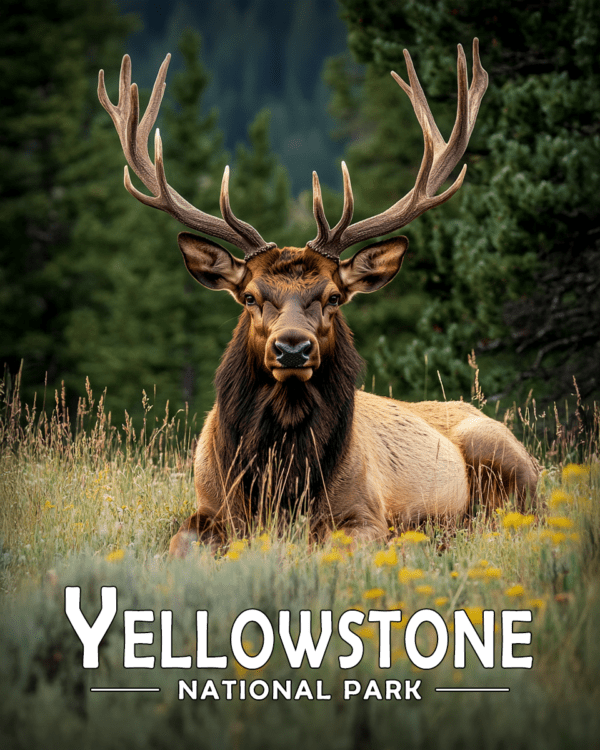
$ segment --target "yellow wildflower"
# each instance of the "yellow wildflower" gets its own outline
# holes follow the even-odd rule
[[[385,590],[381,588],[375,588],[368,590],[363,593],[363,598],[371,600],[373,599],[377,599],[385,595]]]
[[[432,594],[434,590],[432,586],[430,585],[420,585],[415,587],[415,592],[424,595],[430,595]]]
[[[564,533],[559,531],[555,531],[551,529],[545,529],[540,533],[539,537],[541,541],[547,540],[556,545],[567,539],[567,535]]]
[[[496,579],[501,578],[502,574],[502,569],[495,567],[490,567],[485,569],[484,574],[484,578]]]
[[[571,541],[579,541],[580,537],[578,533],[576,532],[569,534],[568,537]]]
[[[371,639],[375,637],[376,632],[374,627],[370,625],[364,625],[357,628],[355,632],[359,636],[364,639]]]
[[[374,557],[374,563],[377,567],[388,566],[393,566],[397,564],[398,560],[396,552],[394,548],[390,548],[386,550],[381,550],[376,553]]]
[[[453,578],[457,578],[459,574],[457,571],[452,571],[450,574],[451,577]]]
[[[237,554],[238,558],[241,552],[243,552],[247,545],[247,539],[242,539],[238,540],[232,542],[230,546],[228,554],[233,553]],[[231,559],[238,559],[236,557]]]
[[[573,500],[573,496],[567,493],[561,489],[554,489],[551,493],[548,503],[551,508],[554,508],[564,503],[571,503]]]
[[[321,562],[326,564],[339,562],[343,562],[343,557],[339,549],[334,549],[329,552],[322,555]]]
[[[443,607],[444,605],[448,603],[449,599],[446,597],[441,596],[443,597],[438,597],[434,600],[434,604],[439,607]]]
[[[523,585],[517,584],[505,590],[505,595],[512,597],[519,597],[524,595],[525,591]]]
[[[563,468],[562,473],[563,481],[570,482],[580,482],[584,481],[588,478],[590,471],[589,467],[575,464],[568,464]]]
[[[531,608],[540,609],[540,610],[544,608],[546,604],[544,600],[540,598],[532,598],[527,600],[527,606]]]
[[[502,521],[504,528],[518,528],[522,526],[527,526],[532,524],[534,520],[534,515],[526,515],[516,512],[510,512],[503,516]]]
[[[485,569],[477,567],[471,569],[469,569],[467,573],[468,578],[477,579],[484,577]]]
[[[239,552],[233,551],[228,551],[224,556],[225,559],[232,560],[234,561],[239,559],[240,555]]]
[[[502,574],[501,568],[491,566],[487,560],[480,560],[477,566],[469,570],[467,574],[469,578],[476,579],[489,579],[500,578]]]
[[[124,549],[119,549],[111,552],[107,555],[105,559],[110,562],[117,562],[123,560],[125,553]]]
[[[467,615],[472,624],[482,624],[483,618],[483,607],[464,607],[463,609]]]
[[[338,530],[332,534],[331,538],[334,543],[338,543],[344,545],[348,545],[352,543],[352,538],[348,535],[342,530]]]
[[[408,531],[402,534],[397,538],[396,543],[399,544],[406,542],[418,544],[419,543],[428,541],[429,539],[427,535],[421,532],[412,530],[414,531]]]
[[[420,569],[411,569],[404,567],[398,572],[398,578],[401,583],[406,583],[412,580],[419,579],[424,577],[424,572]]]
[[[556,516],[554,517],[548,517],[547,520],[548,525],[557,528],[566,529],[570,529],[574,525],[572,520],[566,517],[560,516]]]
[[[56,506],[52,504],[51,504],[49,500],[47,500],[44,506],[44,510],[47,510],[56,508]]]

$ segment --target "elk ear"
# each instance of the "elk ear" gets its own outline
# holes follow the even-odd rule
[[[186,266],[191,275],[200,283],[209,289],[225,289],[234,293],[238,292],[246,271],[246,266],[245,262],[236,258],[224,248],[206,239],[183,231],[178,236],[178,242]]]
[[[346,291],[350,296],[358,292],[366,293],[376,291],[391,281],[399,271],[408,245],[408,239],[403,236],[399,236],[379,242],[362,249],[351,258],[340,263],[339,270],[339,275]]]

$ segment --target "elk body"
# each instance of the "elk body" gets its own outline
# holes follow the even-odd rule
[[[162,65],[146,113],[140,123],[137,86],[131,83],[130,57],[123,58],[118,105],[109,102],[100,71],[99,98],[115,123],[127,161],[153,195],[144,195],[133,186],[125,167],[125,186],[139,201],[167,212],[192,229],[233,244],[245,252],[243,261],[208,239],[185,232],[177,237],[186,266],[193,277],[208,289],[229,291],[244,309],[216,374],[216,403],[205,422],[194,457],[197,510],[171,540],[170,553],[183,557],[194,540],[219,545],[233,531],[244,534],[252,520],[263,522],[274,510],[283,518],[307,513],[317,539],[338,527],[359,540],[385,540],[390,528],[417,523],[426,518],[453,519],[466,513],[474,499],[491,508],[513,495],[519,504],[535,493],[539,467],[508,429],[463,401],[406,403],[355,389],[362,365],[340,307],[358,293],[373,292],[390,282],[398,272],[409,242],[403,235],[367,246],[345,261],[339,255],[355,243],[391,233],[452,196],[461,187],[467,165],[446,192],[435,195],[465,152],[488,80],[479,60],[478,41],[473,42],[473,82],[468,86],[465,55],[458,45],[458,105],[455,125],[447,144],[435,124],[409,55],[405,52],[410,84],[391,73],[410,99],[424,134],[424,155],[414,188],[393,206],[377,216],[352,224],[353,200],[349,174],[343,162],[344,205],[341,219],[332,230],[325,217],[317,174],[313,172],[313,204],[318,233],[304,248],[276,247],[231,212],[228,190],[229,169],[225,169],[220,198],[222,220],[193,207],[166,183],[160,136],[156,130],[154,164],[148,155],[147,142],[163,96],[169,56]]]

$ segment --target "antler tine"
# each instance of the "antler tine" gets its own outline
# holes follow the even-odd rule
[[[154,165],[148,153],[147,138],[142,141],[139,125],[139,94],[137,84],[133,83],[130,88],[130,102],[129,115],[125,130],[127,143],[127,160],[140,180],[155,194],[158,192],[158,184]]]
[[[480,62],[478,38],[473,39],[473,78],[470,88],[468,84],[466,60],[462,46],[458,44],[457,67],[458,91],[457,114],[448,144],[443,138],[435,122],[409,53],[404,50],[409,82],[408,84],[392,70],[392,75],[398,84],[408,96],[423,132],[424,144],[424,153],[414,189],[381,214],[350,225],[347,218],[346,183],[349,187],[349,176],[344,166],[345,201],[343,217],[333,231],[324,234],[318,220],[319,232],[316,239],[308,244],[316,250],[327,257],[339,256],[343,250],[358,242],[386,234],[406,225],[426,211],[448,200],[462,185],[466,171],[466,164],[452,185],[440,195],[435,195],[465,152],[474,126],[481,101],[488,85],[488,77]]]
[[[125,111],[129,104],[129,92],[131,73],[131,64],[129,56],[125,55],[122,61],[119,82],[119,98],[117,106],[113,105],[107,94],[105,83],[104,70],[99,70],[98,85],[98,97],[102,105],[109,114],[117,130],[123,149],[126,150],[126,141],[124,137],[124,130],[120,126],[123,119],[127,119],[129,113]]]
[[[447,178],[459,159],[465,152],[471,133],[469,129],[469,98],[466,59],[462,45],[460,43],[457,48],[457,83],[458,87],[457,108],[457,114],[451,135],[447,145],[442,139],[442,148],[437,160],[430,182],[430,189],[433,194]]]
[[[155,164],[150,158],[148,151],[148,137],[157,117],[166,87],[165,81],[171,56],[168,54],[162,64],[153,87],[149,103],[143,118],[139,122],[139,97],[137,85],[131,83],[131,61],[128,55],[123,57],[119,82],[119,100],[116,106],[109,99],[106,90],[103,71],[99,71],[98,95],[100,101],[111,117],[118,133],[127,162],[153,195],[149,196],[142,193],[133,186],[126,166],[124,174],[124,183],[127,190],[142,203],[169,213],[186,226],[209,235],[226,241],[243,250],[246,258],[275,246],[274,243],[266,243],[255,228],[235,218],[229,206],[228,189],[225,185],[225,199],[221,193],[221,203],[224,220],[206,213],[196,208],[169,186],[165,175],[160,134],[157,128],[155,138]]]
[[[157,118],[166,88],[166,78],[172,54],[168,53],[159,70],[145,113],[139,126],[140,137],[145,144],[147,142],[150,132]]]
[[[145,131],[144,150],[140,150],[140,139],[138,139],[139,103],[137,84],[131,84],[131,61],[129,56],[125,55],[122,62],[119,80],[119,98],[116,107],[109,99],[106,91],[103,70],[99,72],[98,94],[100,101],[111,117],[120,139],[123,151],[130,166],[146,186],[155,194],[157,190],[157,183],[152,162],[147,151],[147,141],[149,128]],[[168,55],[161,68],[161,72],[166,76],[170,55]],[[156,113],[150,126],[156,118]]]
[[[403,52],[410,82],[410,86],[404,82],[402,78],[394,71],[391,71],[391,75],[409,97],[422,130],[428,123],[435,147],[446,144],[438,128],[430,109],[424,92],[419,80],[409,51],[406,48]]]
[[[331,232],[331,237],[334,242],[341,236],[349,225],[352,219],[354,207],[354,202],[350,178],[349,172],[346,163],[342,160],[341,165],[343,177],[344,199],[342,215],[338,223]]]
[[[473,75],[470,89],[469,90],[469,132],[471,133],[474,127],[482,99],[488,86],[489,76],[482,66],[479,53],[479,42],[478,38],[474,38],[472,47],[473,63]]]
[[[323,209],[322,195],[317,173],[313,171],[313,211],[318,229],[317,237],[306,244],[310,247],[324,256],[339,260],[337,239],[341,237],[351,221],[353,214],[354,202],[349,173],[346,163],[342,160],[342,167],[344,190],[344,201],[342,215],[335,227],[331,230]],[[323,250],[326,246],[327,251]]]
[[[330,233],[330,227],[325,214],[322,199],[322,194],[319,180],[316,170],[312,172],[313,193],[313,212],[317,225],[318,232],[316,238],[312,242],[318,246],[327,240]]]
[[[250,240],[253,249],[244,252],[246,259],[266,250],[276,247],[276,243],[265,243],[256,229],[249,224],[237,218],[233,213],[230,206],[229,193],[229,176],[230,170],[228,164],[224,170],[221,187],[220,198],[220,210],[225,221],[242,236]]]
[[[121,66],[119,82],[119,94],[118,105],[119,110],[122,106],[126,106],[129,94],[131,83],[131,74],[132,70],[131,59],[129,55],[124,55]]]

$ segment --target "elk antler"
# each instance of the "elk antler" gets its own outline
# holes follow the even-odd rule
[[[275,243],[266,243],[254,227],[234,217],[229,201],[229,167],[225,167],[220,196],[220,206],[223,220],[208,214],[193,206],[168,185],[165,175],[160,134],[157,128],[155,135],[155,165],[148,155],[148,137],[157,117],[166,86],[165,81],[170,58],[169,53],[162,64],[154,85],[148,106],[141,122],[139,122],[139,97],[137,84],[131,82],[131,60],[127,54],[123,58],[120,75],[118,105],[113,105],[106,92],[103,69],[99,71],[98,94],[99,100],[111,117],[117,130],[127,162],[146,187],[151,191],[152,197],[140,192],[132,185],[127,165],[124,174],[125,187],[133,196],[143,203],[166,212],[188,227],[229,242],[243,251],[246,259],[276,246]]]
[[[424,153],[414,188],[405,196],[381,214],[350,225],[353,209],[353,199],[349,174],[344,161],[342,167],[344,182],[344,206],[341,219],[331,231],[325,216],[317,173],[313,171],[313,210],[318,230],[317,237],[308,243],[309,247],[327,257],[337,259],[345,249],[356,243],[392,232],[406,225],[428,210],[448,200],[461,187],[467,168],[466,164],[454,183],[440,195],[434,195],[464,154],[474,127],[480,104],[488,84],[488,76],[480,63],[478,38],[473,41],[473,76],[470,88],[468,87],[466,61],[462,45],[458,44],[458,100],[456,120],[448,144],[442,137],[431,112],[408,51],[404,50],[410,85],[404,82],[395,72],[390,73],[409,98],[423,132],[424,142]]]

